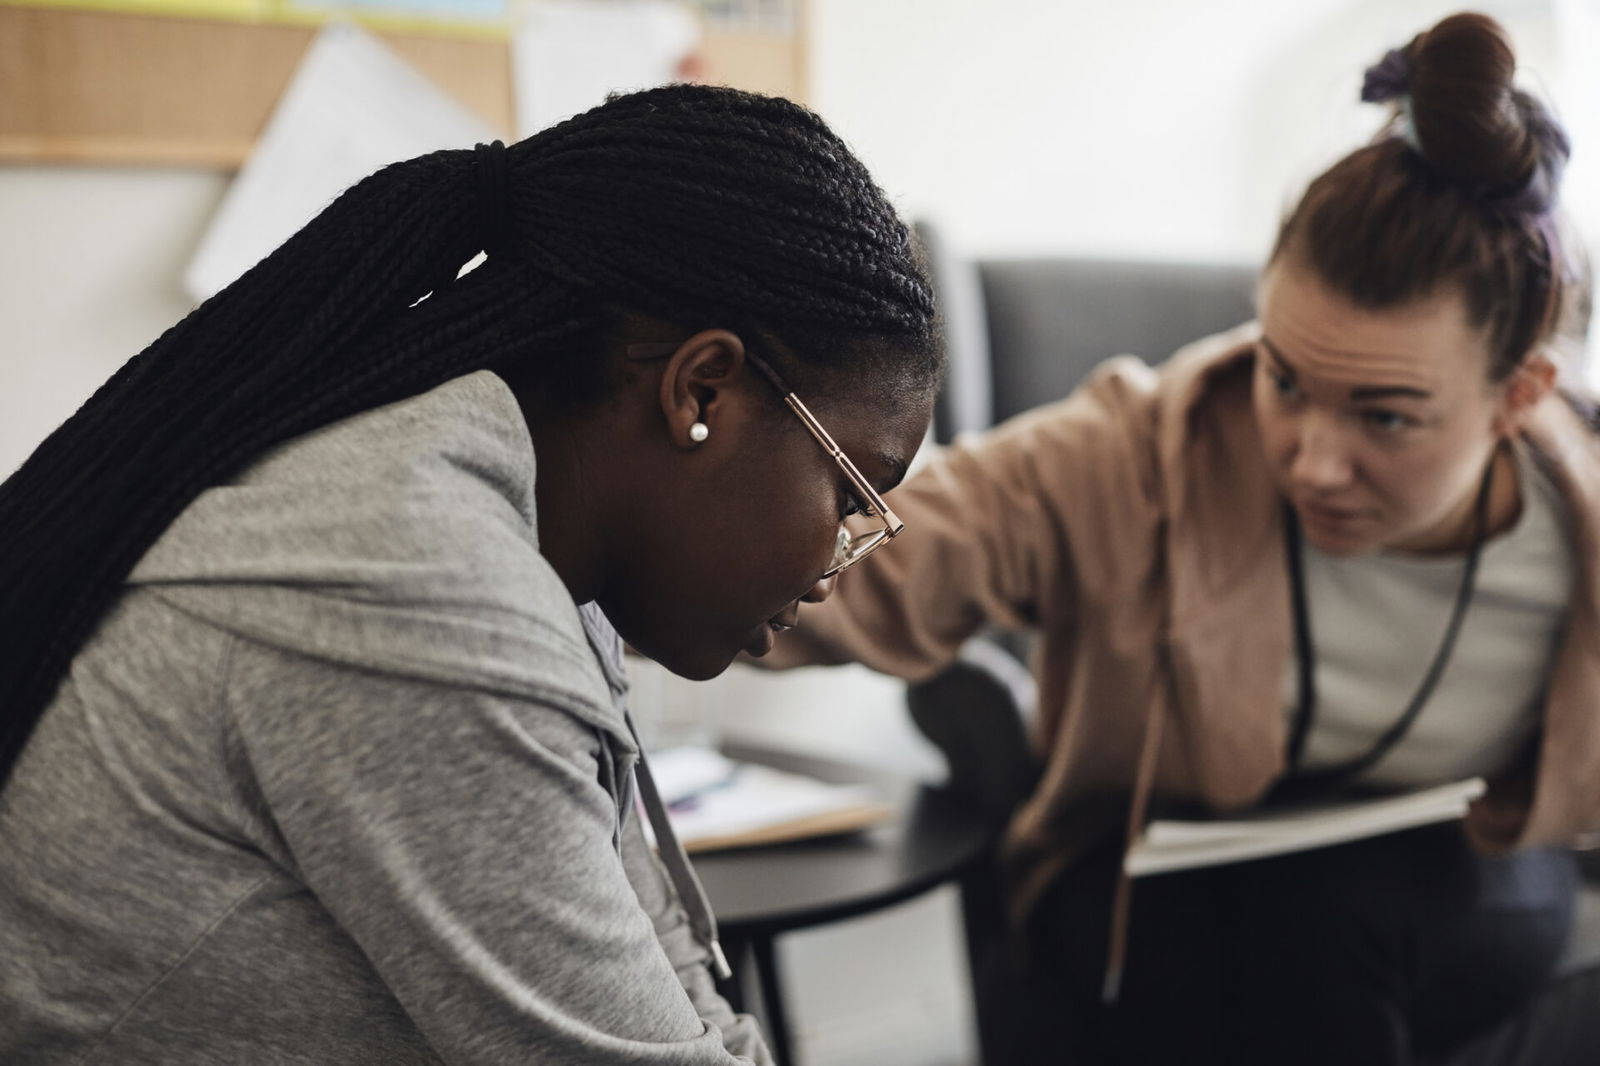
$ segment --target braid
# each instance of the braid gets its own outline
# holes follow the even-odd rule
[[[127,362],[0,487],[0,779],[2,783],[75,655],[119,596],[129,571],[198,494],[236,474],[274,446],[340,419],[424,392],[462,374],[484,368],[535,366],[575,394],[601,387],[604,371],[593,344],[617,307],[681,322],[741,324],[785,339],[790,373],[900,373],[931,384],[941,370],[930,289],[903,225],[863,167],[816,115],[785,100],[708,87],[671,86],[623,96],[504,150],[505,190],[486,213],[479,156],[471,151],[443,151],[383,168],[350,188],[282,246]],[[483,266],[458,278],[461,265],[488,245],[493,252]],[[506,228],[486,233],[485,213]]]

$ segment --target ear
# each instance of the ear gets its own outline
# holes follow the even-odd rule
[[[1542,351],[1535,350],[1527,355],[1508,378],[1501,383],[1501,393],[1497,406],[1494,423],[1495,434],[1502,438],[1509,438],[1521,433],[1539,402],[1553,390],[1557,377],[1557,368],[1551,358]]]
[[[700,442],[691,437],[691,428],[697,423],[703,424],[709,432],[703,439],[715,438],[720,424],[725,424],[730,388],[744,372],[746,359],[743,343],[737,335],[725,329],[710,329],[697,333],[679,345],[668,361],[659,383],[659,401],[673,443],[686,450],[698,447]]]

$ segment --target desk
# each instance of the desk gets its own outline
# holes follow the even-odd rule
[[[780,1066],[794,1066],[792,1043],[775,956],[775,938],[782,933],[870,913],[909,899],[969,872],[987,853],[994,828],[970,804],[944,791],[900,776],[820,758],[731,745],[724,748],[730,758],[769,765],[836,783],[872,784],[896,813],[886,823],[861,833],[781,845],[707,853],[694,857],[694,864],[719,921],[723,943],[736,974],[723,990],[737,1010],[745,1009],[750,963],[754,963],[764,1011],[760,1011],[770,1045]]]

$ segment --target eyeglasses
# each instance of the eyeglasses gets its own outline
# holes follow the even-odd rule
[[[857,503],[860,520],[857,530],[841,520],[830,565],[819,580],[830,578],[859,562],[902,532],[906,525],[887,506],[882,498],[804,404],[785,384],[773,368],[747,347],[745,354],[748,361],[770,381],[785,402],[833,459],[850,484]],[[640,343],[627,346],[626,355],[631,360],[647,360],[671,355],[680,348],[680,343]]]

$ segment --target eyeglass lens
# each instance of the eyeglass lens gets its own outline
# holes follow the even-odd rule
[[[860,560],[877,548],[889,537],[889,529],[881,528],[855,535],[841,525],[837,538],[833,558],[829,568],[830,575]]]

